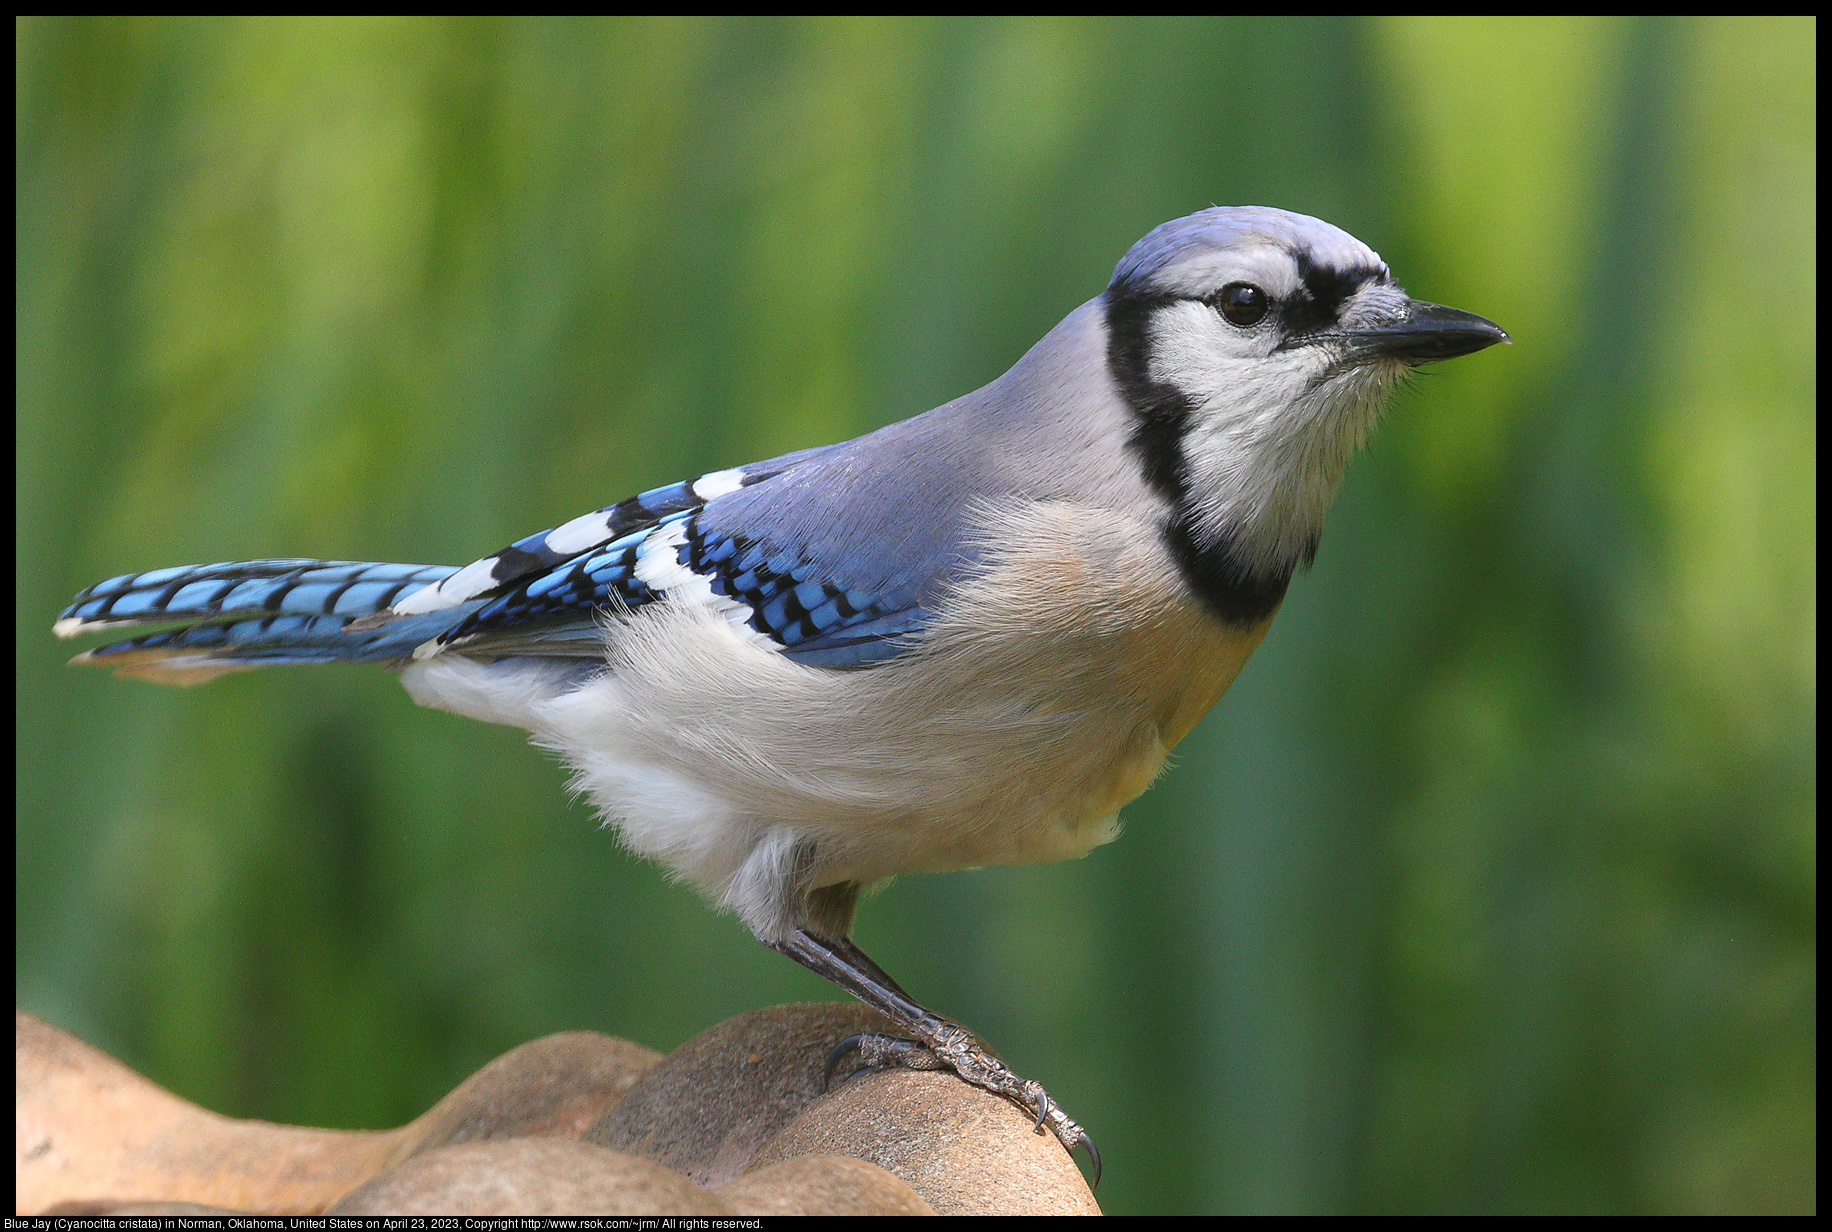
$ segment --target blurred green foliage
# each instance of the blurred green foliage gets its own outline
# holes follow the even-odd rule
[[[383,672],[259,673],[184,692],[65,669],[48,622],[76,588],[124,570],[267,555],[458,562],[649,485],[868,430],[984,383],[1103,282],[1126,246],[1156,223],[1213,202],[1273,204],[1323,216],[1375,245],[1414,292],[1496,318],[1517,342],[1426,376],[1351,472],[1320,557],[1249,669],[1111,846],[1078,863],[901,880],[864,909],[861,942],[924,999],[976,1026],[1093,1128],[1107,1158],[1110,1212],[1785,1212],[1815,1207],[1815,648],[1816,24],[1811,20],[24,20],[17,25],[18,1001],[224,1113],[343,1127],[403,1122],[491,1056],[544,1032],[595,1027],[665,1050],[734,1012],[835,994],[621,852],[518,733],[415,709]]]

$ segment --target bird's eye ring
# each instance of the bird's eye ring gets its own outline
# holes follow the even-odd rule
[[[1269,309],[1269,297],[1260,287],[1244,282],[1234,282],[1223,287],[1215,302],[1222,314],[1234,325],[1245,328],[1256,324],[1264,318]]]

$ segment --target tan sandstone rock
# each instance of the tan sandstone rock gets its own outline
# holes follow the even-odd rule
[[[901,1178],[940,1215],[1101,1214],[1073,1159],[1052,1135],[1036,1133],[1029,1118],[1008,1101],[968,1085],[947,1073],[895,1071],[856,1078],[803,1110],[755,1156],[752,1167],[763,1168],[778,1160],[819,1153],[842,1153],[876,1164]]]
[[[827,1215],[1099,1212],[1073,1161],[1052,1136],[1038,1134],[1018,1108],[942,1073],[897,1072],[859,1077],[829,1092],[822,1089],[826,1059],[837,1040],[886,1025],[872,1012],[851,1004],[786,1005],[739,1016],[705,1031],[665,1058],[635,1044],[590,1032],[564,1032],[520,1046],[482,1068],[414,1122],[391,1131],[361,1132],[301,1128],[221,1117],[174,1096],[76,1038],[22,1012],[17,1017],[17,1210],[23,1214],[380,1214]]]
[[[557,1138],[509,1138],[444,1147],[418,1155],[366,1183],[331,1206],[327,1215],[444,1215],[475,1216],[516,1215],[730,1215],[736,1212],[720,1199],[674,1171],[632,1155],[583,1142]]]

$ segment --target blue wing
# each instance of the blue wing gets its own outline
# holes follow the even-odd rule
[[[908,574],[848,579],[844,562],[821,561],[772,532],[768,516],[754,516],[756,534],[724,526],[706,516],[709,506],[840,448],[829,446],[658,488],[529,537],[465,567],[283,560],[192,566],[113,578],[81,592],[56,623],[59,634],[145,624],[181,625],[88,651],[78,659],[157,673],[207,675],[237,668],[343,660],[398,661],[444,649],[479,657],[529,656],[594,659],[603,655],[599,617],[606,609],[637,609],[669,592],[649,583],[664,556],[672,578],[691,574],[799,663],[838,668],[866,666],[899,653],[927,619],[922,586]]]
[[[676,511],[643,528],[519,578],[440,634],[439,644],[470,653],[485,651],[530,653],[530,639],[567,639],[594,636],[596,614],[608,608],[637,609],[666,593],[644,580],[644,559],[650,553],[669,552],[675,565],[705,580],[711,593],[741,606],[741,618],[798,662],[825,667],[860,667],[898,654],[928,617],[913,585],[870,588],[852,587],[792,549],[776,548],[742,533],[715,531],[704,524],[702,505]],[[522,543],[530,553],[548,550],[535,537]]]

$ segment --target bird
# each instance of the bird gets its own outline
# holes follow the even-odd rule
[[[758,940],[832,982],[890,1020],[895,1030],[839,1040],[827,1067],[942,1069],[1012,1102],[1100,1173],[1092,1138],[1036,1082],[1018,1077],[969,1029],[924,1007],[850,939],[861,892],[898,875],[1078,858],[1117,836],[1119,810],[1149,788],[1177,744],[1224,693],[1266,634],[1294,576],[1313,563],[1325,514],[1347,469],[1398,387],[1417,367],[1512,340],[1490,319],[1410,297],[1371,247],[1324,220],[1275,208],[1213,206],[1158,225],[1126,252],[1103,291],[1071,312],[994,381],[943,405],[860,436],[658,487],[526,537],[462,567],[287,558],[166,568],[111,578],[80,592],[52,626],[60,637],[153,624],[161,628],[87,650],[71,660],[177,685],[267,666],[363,661],[394,669],[416,703],[520,729],[561,759],[620,841],[740,920]]]

